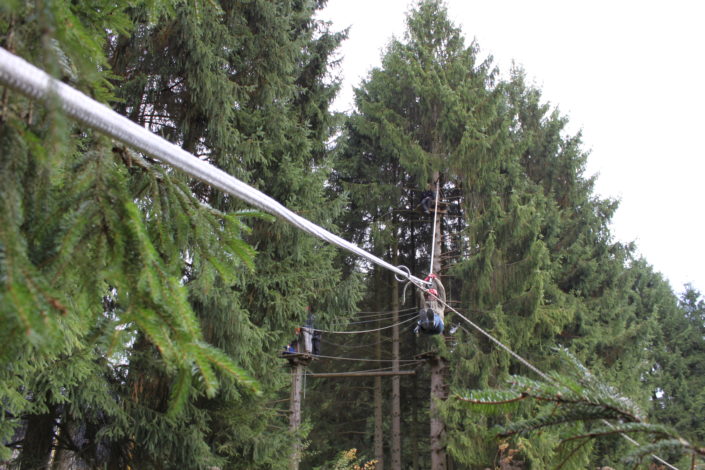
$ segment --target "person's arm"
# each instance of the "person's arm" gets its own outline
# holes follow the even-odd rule
[[[424,307],[425,309],[425,300],[424,293],[421,289],[417,287],[416,289],[417,291],[417,295],[419,304],[419,308],[423,309]]]
[[[433,280],[435,287],[438,292],[438,297],[444,304],[446,301],[446,294],[445,289],[443,285],[438,277],[434,277]]]

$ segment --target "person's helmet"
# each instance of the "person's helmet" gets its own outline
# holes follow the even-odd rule
[[[438,296],[438,293],[436,289],[432,288],[427,290],[427,295],[430,294],[436,296]]]

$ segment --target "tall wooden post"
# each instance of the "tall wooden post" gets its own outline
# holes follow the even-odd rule
[[[305,354],[292,354],[287,356],[292,370],[291,374],[292,380],[290,398],[290,419],[289,428],[291,432],[295,434],[299,429],[301,424],[301,416],[303,383],[305,367],[310,363],[312,356]],[[302,448],[301,443],[296,439],[293,445],[289,466],[290,470],[298,470],[301,458]]]
[[[419,402],[418,397],[418,385],[419,381],[417,376],[415,374],[413,377],[411,393],[412,420],[411,427],[411,446],[412,470],[419,470],[419,450],[418,427],[419,420],[418,415]],[[417,352],[417,346],[416,335],[412,336],[413,346],[412,351]]]
[[[445,378],[447,367],[447,360],[438,354],[432,354],[430,358],[431,373],[430,433],[431,457],[431,470],[446,470],[446,463],[445,438],[446,431],[445,424],[441,418],[439,410],[439,402],[447,400],[447,387],[445,382]]]
[[[290,422],[289,429],[294,433],[300,428],[301,422],[301,407],[303,384],[303,375],[304,367],[299,361],[292,361],[292,380],[290,402]],[[298,439],[294,442],[290,462],[289,470],[298,470],[301,457],[301,445]]]

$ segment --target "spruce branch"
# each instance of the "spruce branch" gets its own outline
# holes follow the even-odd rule
[[[691,444],[669,427],[645,422],[638,410],[629,399],[618,394],[616,389],[598,380],[572,356],[566,355],[569,360],[569,373],[565,375],[551,374],[552,382],[548,383],[515,376],[509,380],[509,390],[471,391],[453,394],[454,400],[486,415],[495,414],[499,408],[520,403],[533,403],[539,408],[528,417],[521,418],[500,427],[497,436],[502,438],[523,434],[529,434],[544,428],[554,428],[559,434],[558,446],[564,446],[571,442],[580,441],[558,465],[557,469],[563,468],[569,460],[573,458],[582,447],[592,440],[632,434],[648,435],[652,443],[640,446],[625,459],[632,462],[653,454],[666,451],[697,456],[701,458],[705,457],[705,449]],[[606,424],[598,427],[591,425],[596,422]]]

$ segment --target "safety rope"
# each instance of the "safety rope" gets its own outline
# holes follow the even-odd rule
[[[346,325],[365,324],[374,323],[378,322],[387,321],[393,318],[393,315],[388,315],[383,317],[357,321],[349,322]],[[411,312],[406,313],[398,315],[398,318],[407,318],[411,316],[415,316],[417,314],[415,307]]]
[[[434,274],[433,270],[435,246],[436,230],[437,225],[436,224],[438,211],[439,191],[439,185],[440,175],[436,181],[435,207],[434,211],[433,226],[431,251],[430,262],[429,275]]]
[[[379,345],[387,344],[392,342],[392,338],[385,337],[378,341],[375,341],[371,343],[357,344],[344,344],[328,340],[324,338],[321,338],[321,343],[327,345],[334,346],[332,347],[348,350],[352,350],[369,349],[374,346]]]
[[[415,310],[415,307],[412,308],[392,310],[378,311],[359,311],[355,313],[358,318],[363,318],[379,316],[391,315],[396,312],[400,313],[409,310]]]
[[[357,370],[349,371],[331,372],[334,373],[349,373],[353,374],[358,373],[369,373],[391,371],[395,371],[393,366],[388,367],[378,368],[373,369]],[[307,370],[303,373],[310,374],[326,374],[326,372],[312,372]],[[404,372],[415,371],[415,369],[401,369],[394,372]],[[426,361],[416,361],[417,363],[421,363]],[[407,366],[414,365],[412,364],[404,364]]]
[[[389,371],[393,370],[393,366],[389,366],[385,367],[370,369],[351,371],[348,372],[376,372]],[[409,370],[415,370],[413,369],[406,369]],[[343,372],[347,372],[349,371],[345,371]]]
[[[89,127],[107,135],[154,158],[178,168],[187,174],[218,189],[282,219],[305,232],[357,255],[393,272],[405,280],[423,281],[404,270],[381,259],[291,211],[270,197],[212,165],[200,159],[133,122],[104,105],[97,102],[84,94],[53,78],[43,71],[17,56],[0,47],[0,83],[30,98],[46,102],[50,106],[57,104],[66,114]]]

